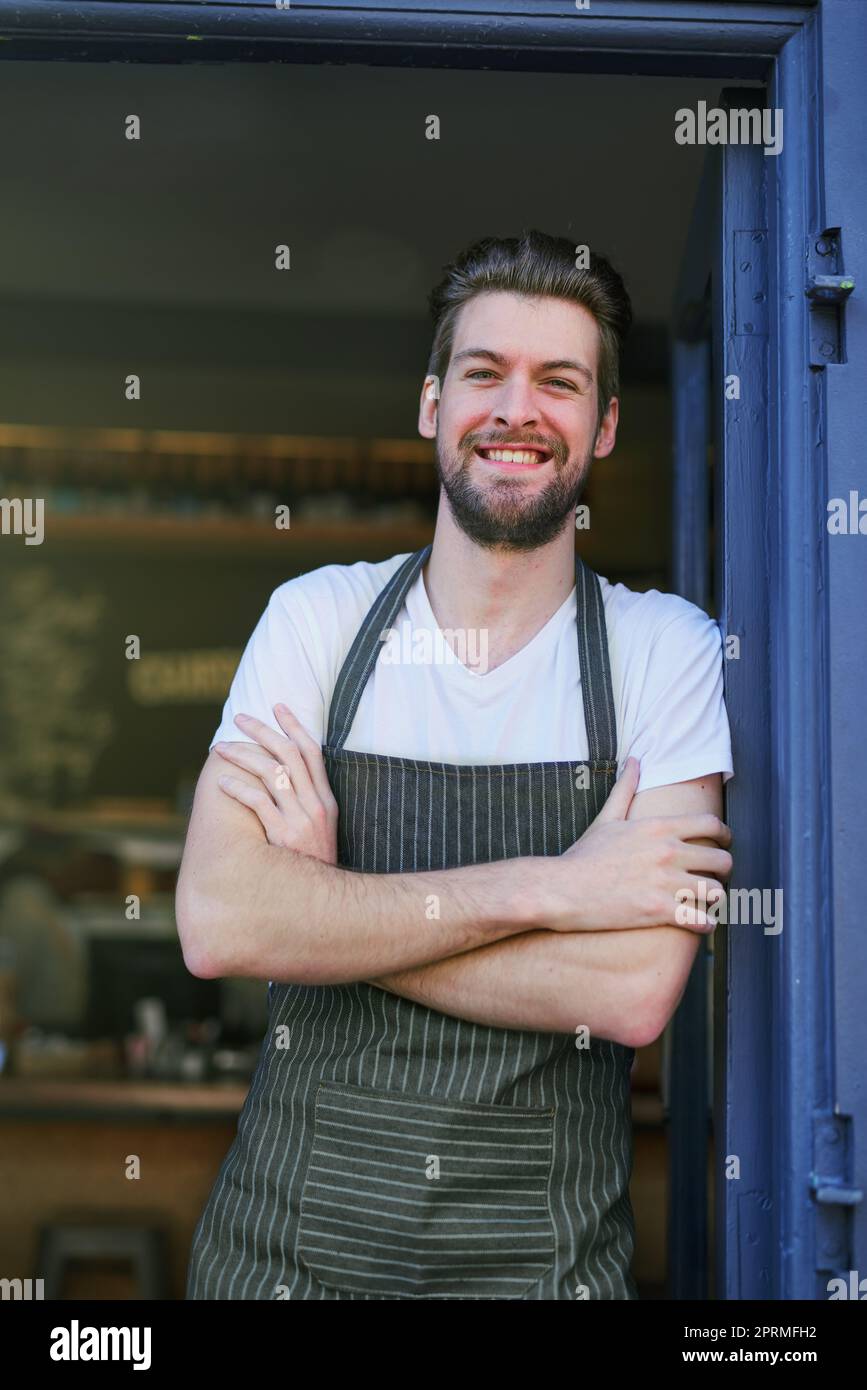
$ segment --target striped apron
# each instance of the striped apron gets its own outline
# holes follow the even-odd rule
[[[194,1234],[187,1288],[188,1299],[637,1299],[630,1269],[635,1226],[628,1189],[632,1166],[630,1073],[634,1050],[612,1042],[554,1033],[487,1027],[458,1019],[363,983],[312,987],[274,983],[269,987],[269,1026],[235,1137]],[[526,855],[559,855],[581,836],[601,808],[616,778],[616,728],[602,596],[597,576],[576,559],[577,638],[590,761],[461,766],[344,749],[366,681],[431,546],[406,559],[376,598],[340,671],[331,704],[324,761],[339,808],[338,859],[348,869],[378,873],[435,870]],[[426,928],[424,900],[409,930]]]

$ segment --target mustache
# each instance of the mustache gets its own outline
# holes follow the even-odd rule
[[[523,446],[534,446],[550,453],[557,462],[561,461],[569,451],[562,442],[536,434],[525,436],[520,439],[490,436],[474,433],[467,436],[461,446],[461,452],[469,454],[477,447],[488,448],[519,448]]]

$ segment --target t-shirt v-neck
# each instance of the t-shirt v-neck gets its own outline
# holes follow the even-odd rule
[[[574,584],[558,608],[538,631],[521,648],[491,671],[473,671],[454,653],[454,660],[447,656],[441,664],[444,673],[448,672],[454,680],[468,683],[486,696],[513,682],[524,675],[528,665],[537,663],[542,649],[559,642],[564,627],[571,622],[574,628],[576,621],[576,588]],[[429,600],[422,571],[407,592],[404,607],[414,631],[425,630],[435,637],[439,633],[443,650],[447,652],[454,649],[445,641]],[[476,654],[483,658],[484,650],[477,639],[475,646]]]

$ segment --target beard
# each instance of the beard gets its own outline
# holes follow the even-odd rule
[[[473,449],[483,438],[478,435],[467,436],[457,456],[444,461],[439,435],[436,440],[436,461],[438,476],[456,522],[468,537],[483,548],[505,551],[530,551],[547,544],[561,534],[573,515],[587,483],[593,452],[592,445],[579,470],[567,469],[568,451],[561,442],[538,438],[523,440],[551,450],[555,469],[554,476],[542,491],[528,499],[519,476],[493,476],[487,487],[480,487],[471,480],[470,472],[474,459]],[[486,447],[495,447],[487,440]]]

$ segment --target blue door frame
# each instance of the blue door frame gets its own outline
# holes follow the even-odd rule
[[[768,811],[776,795],[770,767],[771,692],[769,658],[768,530],[771,514],[768,356],[770,339],[767,194],[769,162],[760,145],[713,146],[708,154],[686,244],[673,314],[674,490],[673,587],[700,606],[714,609],[724,638],[726,701],[732,733],[736,777],[727,790],[725,817],[735,834],[733,889],[780,887]],[[714,1201],[716,1216],[716,1288],[729,1288],[728,1297],[771,1298],[773,1113],[763,1096],[771,1087],[775,1020],[770,990],[781,949],[779,935],[764,935],[760,926],[720,925],[711,954],[703,943],[673,1027],[670,1095],[670,1191],[679,1195],[669,1217],[669,1297],[707,1298],[707,969],[713,961]],[[766,108],[765,88],[721,91],[718,105],[725,109]],[[711,490],[706,450],[713,442],[713,566],[708,542]],[[732,1292],[732,1271],[737,1269],[737,1293]]]
[[[594,0],[587,11],[547,0],[427,0],[423,7],[328,0],[283,11],[258,3],[157,4],[0,0],[0,61],[325,61],[522,70],[704,76],[765,82],[769,106],[784,109],[784,147],[756,179],[748,147],[730,147],[717,167],[714,236],[718,250],[712,310],[715,384],[699,409],[717,418],[717,605],[723,627],[741,638],[741,657],[725,664],[737,767],[726,810],[736,834],[736,882],[784,890],[784,929],[777,937],[720,929],[715,954],[716,1014],[717,1298],[825,1298],[831,1272],[867,1271],[865,1056],[867,1049],[865,950],[858,883],[867,764],[861,685],[867,673],[867,536],[827,534],[826,502],[866,488],[858,428],[867,352],[863,289],[867,272],[867,193],[862,175],[867,96],[862,77],[867,43],[867,2],[844,0]],[[681,420],[678,437],[676,577],[685,594],[708,600],[704,563],[683,527],[703,504],[701,478],[686,475],[707,422]],[[839,354],[827,311],[806,296],[821,234],[833,262],[834,228],[841,228],[842,265],[859,286],[844,312]],[[767,273],[767,330],[747,331],[732,234],[765,229],[766,272],[751,261],[746,277]],[[700,1184],[682,1103],[691,1078],[683,1047],[677,1049],[674,1162],[694,1193]],[[682,1219],[673,1229],[674,1289],[686,1292],[702,1263],[701,1238]],[[679,386],[708,372],[694,336],[681,336],[674,360]],[[721,404],[720,366],[742,376],[744,394],[735,412]],[[728,1154],[740,1160],[740,1178],[727,1180],[718,1167]],[[700,1027],[695,995],[689,991],[683,1005]]]
[[[867,7],[850,0],[826,0],[782,51],[769,84],[772,104],[816,117],[794,121],[788,158],[780,161],[775,195],[769,201],[776,350],[772,355],[772,491],[780,506],[772,531],[770,586],[771,672],[774,705],[771,762],[782,793],[774,810],[775,853],[787,899],[783,957],[774,982],[774,1005],[779,1024],[771,1098],[775,1111],[775,1295],[784,1298],[826,1298],[830,1274],[867,1273],[867,1096],[863,1061],[867,1047],[867,952],[860,915],[860,874],[865,842],[863,804],[867,773],[863,686],[867,670],[867,535],[828,535],[828,500],[867,490],[859,425],[867,367],[867,193],[863,154],[867,109],[864,69],[867,50]],[[843,265],[859,287],[843,314],[841,363],[809,366],[816,318],[803,289],[817,263],[818,232],[840,227]]]
[[[825,592],[830,680],[825,770],[831,779],[829,803],[830,877],[827,888],[832,913],[833,955],[827,1002],[827,1030],[833,1067],[822,1105],[833,1117],[815,1160],[818,1182],[830,1173],[862,1193],[867,1192],[867,1082],[863,1060],[867,1054],[867,973],[863,925],[857,906],[862,886],[859,876],[864,857],[864,789],[867,784],[867,745],[864,692],[867,664],[867,536],[822,537],[829,542]],[[867,373],[867,317],[863,294],[867,281],[867,181],[864,174],[864,143],[867,126],[867,92],[864,81],[867,29],[865,6],[849,6],[845,10],[833,6],[822,27],[824,115],[819,151],[824,177],[824,222],[841,227],[846,267],[861,288],[845,315],[845,367],[829,366],[823,373],[811,417],[824,423],[828,498],[848,497],[851,488],[867,492],[861,404]],[[821,1233],[830,1254],[838,1241],[862,1279],[867,1273],[867,1200],[863,1196],[848,1213],[829,1208]]]

